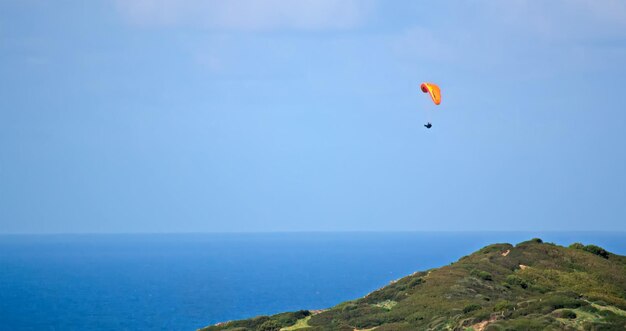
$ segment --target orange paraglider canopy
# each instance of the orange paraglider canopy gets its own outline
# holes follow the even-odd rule
[[[440,89],[436,84],[430,83],[422,83],[421,86],[421,90],[425,93],[429,93],[433,101],[438,106],[441,102],[441,94]]]

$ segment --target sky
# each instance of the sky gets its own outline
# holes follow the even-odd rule
[[[264,232],[269,231],[420,231],[441,230],[554,231],[589,230],[626,231],[626,2],[617,0],[492,1],[274,0],[128,0],[60,1],[0,0],[0,233]],[[444,99],[437,108],[418,88],[423,81],[438,83]],[[434,124],[429,131],[422,126],[427,120]]]

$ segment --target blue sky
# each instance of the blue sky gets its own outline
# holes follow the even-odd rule
[[[0,1],[0,233],[284,231],[523,230],[626,230],[626,4],[622,1],[425,1],[279,0],[187,1],[162,0],[78,1],[4,1]],[[436,109],[418,89],[421,81],[435,81],[442,87],[443,103]],[[430,119],[434,126],[428,131],[422,125]]]

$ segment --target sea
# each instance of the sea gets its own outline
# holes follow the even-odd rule
[[[626,232],[374,232],[308,233],[291,233],[136,234],[45,235],[0,235],[0,330],[193,330],[219,322],[304,309],[322,309],[359,297],[413,272],[447,265],[490,243],[518,243],[535,237],[562,245],[578,242],[598,245],[614,253],[626,255]]]

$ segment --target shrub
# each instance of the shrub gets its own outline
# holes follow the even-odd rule
[[[609,252],[598,246],[594,245],[587,245],[582,249],[584,250],[591,253],[602,257],[606,259],[608,259],[609,255]]]
[[[492,275],[488,272],[480,270],[475,269],[470,273],[474,276],[484,280],[491,281],[493,280]]]
[[[615,315],[615,313],[610,310],[606,309],[601,309],[603,310],[599,310],[598,315],[605,317],[611,317]]]
[[[584,249],[585,246],[581,243],[576,242],[576,243],[571,244],[569,247],[569,248],[576,249],[580,249],[580,250]]]
[[[577,308],[587,304],[586,302],[576,299],[561,295],[556,295],[543,299],[542,304],[543,306],[553,310],[565,308]]]
[[[497,302],[495,306],[494,307],[494,311],[498,312],[513,309],[514,306],[515,305],[510,302],[506,300],[502,300],[498,302]]]
[[[307,310],[299,310],[301,311],[283,313],[275,315],[271,317],[273,320],[277,321],[279,325],[283,327],[288,326],[295,324],[298,320],[310,315],[310,312]]]
[[[335,318],[338,318],[339,313],[336,311],[330,310],[312,316],[310,320],[308,321],[308,325],[313,326],[321,326],[331,324]]]
[[[354,310],[358,308],[358,305],[355,303],[351,302],[343,305],[342,304],[341,311],[347,311]]]
[[[411,288],[412,288],[419,285],[423,283],[424,281],[422,277],[417,277],[413,279],[408,283],[408,287]]]
[[[410,315],[406,318],[406,321],[410,323],[416,323],[421,321],[424,320],[424,316],[423,313],[419,312],[417,312]]]
[[[479,274],[479,277],[484,280],[490,281],[493,280],[492,275],[490,273],[483,271],[482,270]]]
[[[463,312],[466,314],[470,312],[478,310],[482,308],[480,305],[476,304],[468,304],[463,308]]]
[[[393,323],[391,324],[386,324],[382,326],[376,328],[377,331],[411,331],[416,329],[412,326],[408,324],[404,323]]]
[[[486,254],[494,252],[499,252],[510,247],[510,245],[506,244],[493,244],[480,249],[480,253]]]
[[[593,306],[591,305],[586,305],[588,306],[583,306],[580,308],[579,309],[586,312],[593,313],[597,313],[599,310]]]
[[[477,311],[474,315],[474,319],[478,321],[482,321],[490,319],[491,315],[492,314],[488,311],[484,310],[480,311]]]
[[[488,330],[559,330],[560,325],[554,323],[550,319],[528,318],[518,318],[520,319],[498,321],[493,324]],[[553,321],[557,323],[559,322]]]
[[[260,326],[258,330],[261,331],[278,331],[282,328],[281,327],[277,321],[271,320],[269,320],[260,325]]]
[[[533,238],[533,239],[519,243],[515,246],[523,246],[531,244],[539,244],[543,243],[542,239],[538,238]]]
[[[534,284],[530,284],[529,287],[530,290],[538,292],[543,294],[548,292],[552,289],[549,287],[547,287],[543,285]]]
[[[528,284],[525,280],[520,277],[516,275],[508,275],[505,280],[506,283],[515,286],[519,286],[524,289],[528,288]]]
[[[568,309],[566,309],[559,311],[557,314],[556,313],[557,317],[569,319],[575,319],[577,318],[577,314],[573,311]]]

